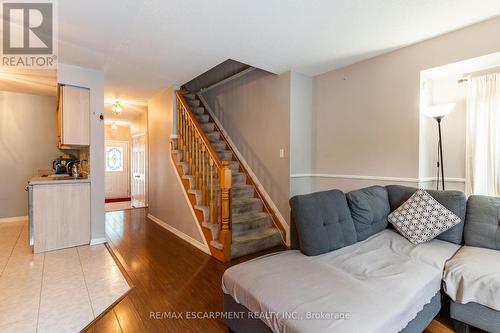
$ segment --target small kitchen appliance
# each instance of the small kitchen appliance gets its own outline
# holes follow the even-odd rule
[[[63,155],[53,161],[53,169],[55,174],[64,174],[69,173],[68,170],[68,164],[71,162],[76,160],[74,156],[67,154],[63,154]]]
[[[80,161],[78,160],[73,160],[67,163],[67,169],[69,176],[71,176],[75,178],[78,178],[81,174]]]

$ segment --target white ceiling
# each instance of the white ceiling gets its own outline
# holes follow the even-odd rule
[[[104,109],[105,121],[108,125],[114,123],[123,125],[132,126],[134,123],[142,121],[140,119],[141,113],[146,111],[147,107],[143,105],[135,105],[128,102],[122,102],[123,112],[117,115],[112,112],[112,108],[113,100],[105,100]]]
[[[61,62],[102,69],[105,73],[107,98],[135,99],[144,102],[156,92],[169,86],[183,84],[217,64],[229,58],[276,73],[294,70],[312,76],[350,64],[493,17],[500,15],[500,1],[496,0],[256,0],[84,0],[59,0],[59,58]]]

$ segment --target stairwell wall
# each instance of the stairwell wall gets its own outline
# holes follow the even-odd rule
[[[197,221],[192,213],[174,166],[171,161],[170,144],[175,114],[175,89],[171,87],[152,97],[148,102],[148,131],[149,153],[149,214],[166,225],[167,228],[186,240],[198,243],[199,247],[205,242]]]
[[[262,70],[256,69],[243,76],[234,79],[203,93],[205,99],[242,155],[249,165],[285,220],[289,223],[290,165],[290,73],[276,75]],[[280,149],[284,149],[284,156],[280,157]]]

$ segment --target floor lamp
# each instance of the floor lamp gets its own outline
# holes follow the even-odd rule
[[[426,116],[430,117],[435,119],[438,125],[438,144],[437,179],[437,190],[439,190],[439,184],[441,179],[442,190],[445,190],[445,184],[444,165],[442,135],[441,126],[441,122],[443,118],[454,110],[456,103],[449,103],[445,104],[441,104],[432,106],[425,109]]]

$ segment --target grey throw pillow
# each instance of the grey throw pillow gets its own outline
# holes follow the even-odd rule
[[[408,239],[411,243],[416,244],[424,243],[433,239],[440,234],[461,222],[460,218],[438,202],[428,193],[424,190],[417,190],[409,199],[388,216],[389,221],[401,235]]]

